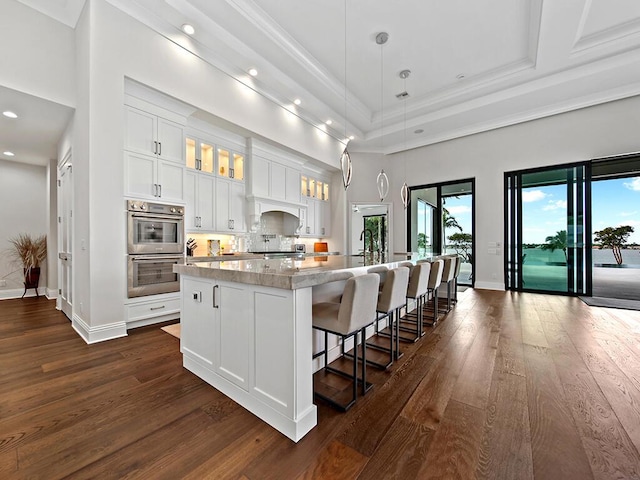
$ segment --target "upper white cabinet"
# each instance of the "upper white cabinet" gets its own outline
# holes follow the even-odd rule
[[[183,160],[183,139],[184,129],[183,125],[131,106],[125,106],[125,150],[136,153],[148,155],[182,164]]]
[[[185,231],[215,231],[215,177],[197,172],[191,171],[187,171],[185,175]]]
[[[125,169],[125,191],[127,195],[143,198],[158,199],[165,201],[183,201],[184,195],[184,168],[174,162],[160,159],[150,156],[124,151]]]
[[[251,181],[252,193],[255,196],[299,204],[301,199],[299,187],[300,177],[300,171],[299,169],[260,157],[254,156],[252,159],[252,183]]]
[[[220,232],[235,233],[241,233],[246,232],[245,209],[245,187],[243,183],[235,182],[228,179],[218,178],[216,185],[216,231]]]
[[[330,183],[323,177],[303,172],[300,177],[300,193],[303,200],[307,205],[307,214],[302,225],[301,232],[301,236],[322,237],[327,237],[331,235]]]
[[[217,165],[216,174],[221,177],[240,181],[244,181],[245,174],[244,161],[244,154],[242,153],[236,152],[224,147],[217,147]]]
[[[188,134],[185,137],[186,153],[185,151],[186,165],[187,168],[212,174],[214,172],[215,162],[215,147],[213,142],[211,141],[198,138],[194,135]]]

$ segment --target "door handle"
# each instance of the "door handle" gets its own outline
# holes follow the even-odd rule
[[[220,285],[214,285],[213,288],[213,308],[219,308],[219,305],[216,304],[216,292],[219,286]]]

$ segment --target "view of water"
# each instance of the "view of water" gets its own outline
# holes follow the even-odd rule
[[[539,248],[523,249],[523,254],[526,254],[524,265],[552,265],[561,262],[565,262],[565,258],[564,254],[560,249],[553,252],[546,250],[542,250]],[[593,263],[597,265],[607,264],[608,265],[616,263],[611,249],[593,249],[592,252]],[[633,266],[640,268],[640,250],[628,249],[622,249],[623,266]]]

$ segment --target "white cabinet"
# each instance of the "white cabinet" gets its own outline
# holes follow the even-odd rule
[[[329,201],[320,200],[312,198],[308,198],[303,201],[307,203],[306,215],[301,219],[302,221],[301,236],[322,237],[326,237],[331,235],[331,231],[330,227],[331,221],[330,205]]]
[[[185,231],[215,231],[215,177],[197,172],[191,171],[187,171],[185,185]]]
[[[188,134],[185,138],[185,156],[187,169],[192,169],[212,174],[214,172],[215,154],[215,148],[213,142],[198,138],[194,135]]]
[[[124,154],[125,162],[125,191],[126,195],[152,199],[161,199],[165,201],[183,201],[184,195],[184,169],[181,165],[152,156],[142,155],[131,152],[125,150]]]
[[[244,154],[232,151],[224,147],[219,147],[217,150],[217,163],[216,174],[221,177],[238,181],[244,181]]]
[[[213,293],[215,286],[209,281],[203,281],[192,278],[181,278],[181,292],[182,298],[181,313],[184,317],[189,319],[189,323],[181,322],[180,343],[180,349],[183,354],[188,353],[195,356],[213,369],[216,358],[217,337],[216,312],[214,305]]]
[[[219,178],[218,177],[216,187],[216,230],[219,232],[241,233],[246,231],[245,212],[245,184]]]
[[[251,166],[252,170],[252,194],[257,197],[268,198],[281,201],[286,201],[296,203],[300,203],[300,192],[299,188],[300,176],[300,170],[259,157],[253,157]]]
[[[125,106],[125,150],[136,153],[148,155],[182,164],[183,160],[183,137],[184,129],[182,125],[155,115],[130,106]]]
[[[182,310],[184,317],[187,321],[181,323],[181,352],[195,357],[208,366],[212,371],[246,391],[249,389],[249,372],[252,310],[251,297],[246,286],[224,282],[215,282],[187,277],[181,278]]]

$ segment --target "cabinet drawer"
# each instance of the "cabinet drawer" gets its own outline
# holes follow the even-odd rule
[[[180,313],[180,298],[171,298],[167,299],[131,304],[127,305],[127,321],[130,322],[171,314]]]

